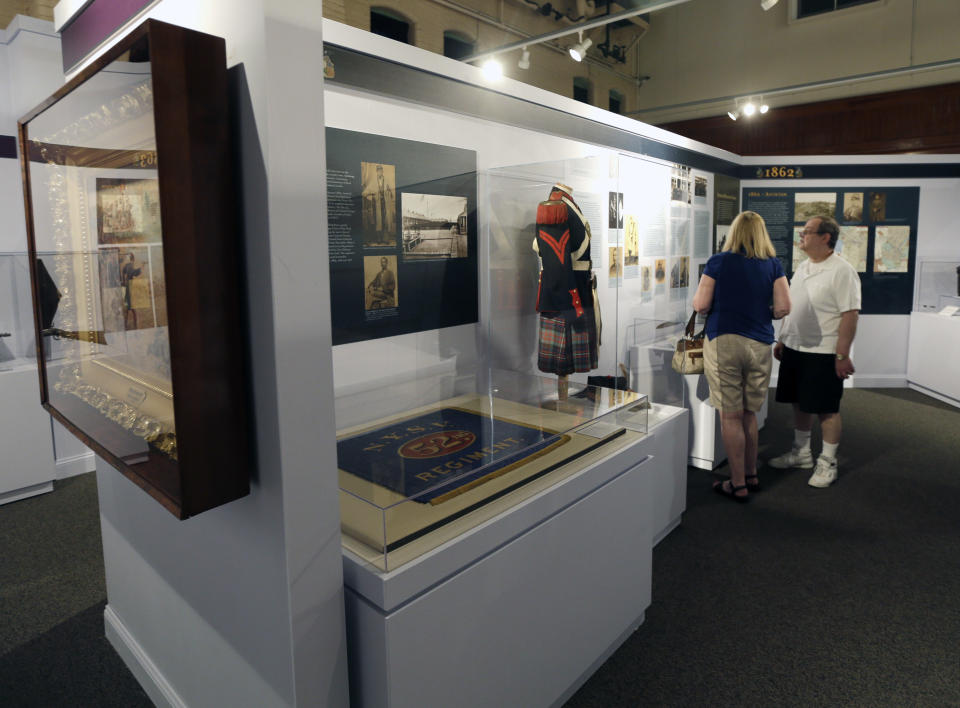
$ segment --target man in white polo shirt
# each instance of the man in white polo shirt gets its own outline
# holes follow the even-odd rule
[[[773,353],[780,362],[776,400],[792,404],[794,409],[795,437],[792,450],[769,461],[770,466],[782,469],[790,468],[815,469],[808,482],[811,486],[826,488],[837,478],[837,451],[843,430],[839,407],[844,380],[855,372],[850,352],[855,335],[861,302],[861,286],[858,274],[850,264],[834,253],[840,228],[832,217],[815,217],[806,222],[799,245],[809,258],[796,268],[790,283],[791,312],[784,322]],[[814,415],[820,419],[823,448],[815,466],[810,446],[811,431]]]

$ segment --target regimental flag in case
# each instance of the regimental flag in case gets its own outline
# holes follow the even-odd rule
[[[419,502],[437,504],[501,475],[568,441],[569,437],[555,432],[452,407],[445,407],[339,440],[337,444],[338,465],[341,470],[382,486]]]

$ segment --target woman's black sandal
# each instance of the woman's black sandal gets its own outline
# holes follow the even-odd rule
[[[745,475],[746,486],[750,493],[755,493],[760,491],[761,487],[758,475],[754,474],[754,475]]]
[[[745,503],[749,501],[750,497],[749,493],[742,495],[737,495],[736,492],[743,490],[748,490],[748,485],[744,484],[739,486],[730,483],[730,487],[729,492],[725,487],[725,485],[728,480],[724,480],[715,483],[711,489],[716,492],[727,498],[731,499],[740,503]]]

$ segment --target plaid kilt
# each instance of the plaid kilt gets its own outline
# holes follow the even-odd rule
[[[595,369],[598,363],[598,357],[596,323],[592,309],[587,309],[582,316],[582,326],[575,328],[561,316],[554,316],[541,314],[539,330],[538,367],[540,371],[558,375],[568,375],[575,372],[586,372]]]

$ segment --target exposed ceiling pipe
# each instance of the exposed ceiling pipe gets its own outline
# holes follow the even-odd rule
[[[543,44],[544,48],[559,54],[566,55],[567,50],[558,46],[547,44],[542,40],[534,41],[535,39],[532,35],[509,25],[505,24],[490,16],[464,6],[453,0],[429,0],[433,3],[458,12],[508,33],[523,38],[530,38],[517,41],[514,46],[524,48],[529,40],[531,47],[535,44]],[[619,72],[604,62],[588,56],[584,61],[598,69],[614,75],[627,81],[634,82],[636,77]]]
[[[565,29],[558,30],[501,46],[497,48],[473,54],[460,60],[469,63],[492,57],[498,54],[546,42],[604,26],[610,23],[632,18],[638,15],[658,11],[689,2],[691,0],[639,0],[633,9],[602,16]]]

